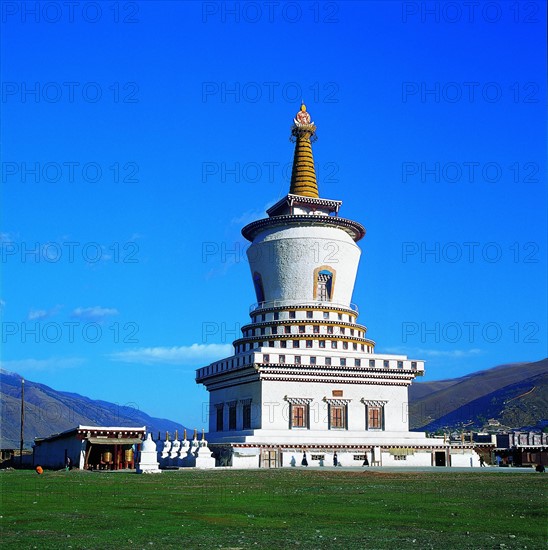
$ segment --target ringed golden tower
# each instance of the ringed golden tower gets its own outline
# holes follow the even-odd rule
[[[319,198],[318,188],[315,170],[311,144],[315,137],[316,127],[312,121],[310,115],[306,110],[304,102],[294,120],[294,123],[291,129],[291,135],[290,139],[296,143],[295,147],[290,187],[290,194],[315,198]]]

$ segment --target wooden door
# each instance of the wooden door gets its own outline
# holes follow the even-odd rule
[[[261,467],[266,468],[278,468],[278,450],[262,450],[261,455]]]

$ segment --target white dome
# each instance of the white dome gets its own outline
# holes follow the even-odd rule
[[[147,439],[144,441],[142,445],[141,452],[156,452],[156,445],[154,441],[152,440],[151,433],[148,433]]]

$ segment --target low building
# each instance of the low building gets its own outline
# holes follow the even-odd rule
[[[505,466],[535,466],[539,464],[548,465],[548,433],[515,431],[496,435],[497,442],[495,452],[499,464]]]
[[[15,455],[15,449],[11,448],[1,448],[0,451],[0,464],[1,464],[8,461],[12,461],[12,460]]]
[[[36,438],[33,446],[34,464],[51,469],[63,468],[69,462],[72,467],[92,470],[103,469],[114,470],[135,468],[135,458],[146,435],[146,427],[112,427],[84,426],[80,425],[69,430],[43,438]]]

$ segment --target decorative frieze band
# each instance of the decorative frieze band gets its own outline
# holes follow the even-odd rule
[[[360,401],[367,406],[382,407],[389,401],[383,400],[367,400],[363,398]]]
[[[313,398],[295,397],[291,397],[285,396],[284,399],[289,403],[293,405],[309,405],[313,400]]]
[[[352,400],[351,399],[343,398],[332,398],[324,397],[323,400],[328,404],[334,406],[345,406],[349,404]]]

